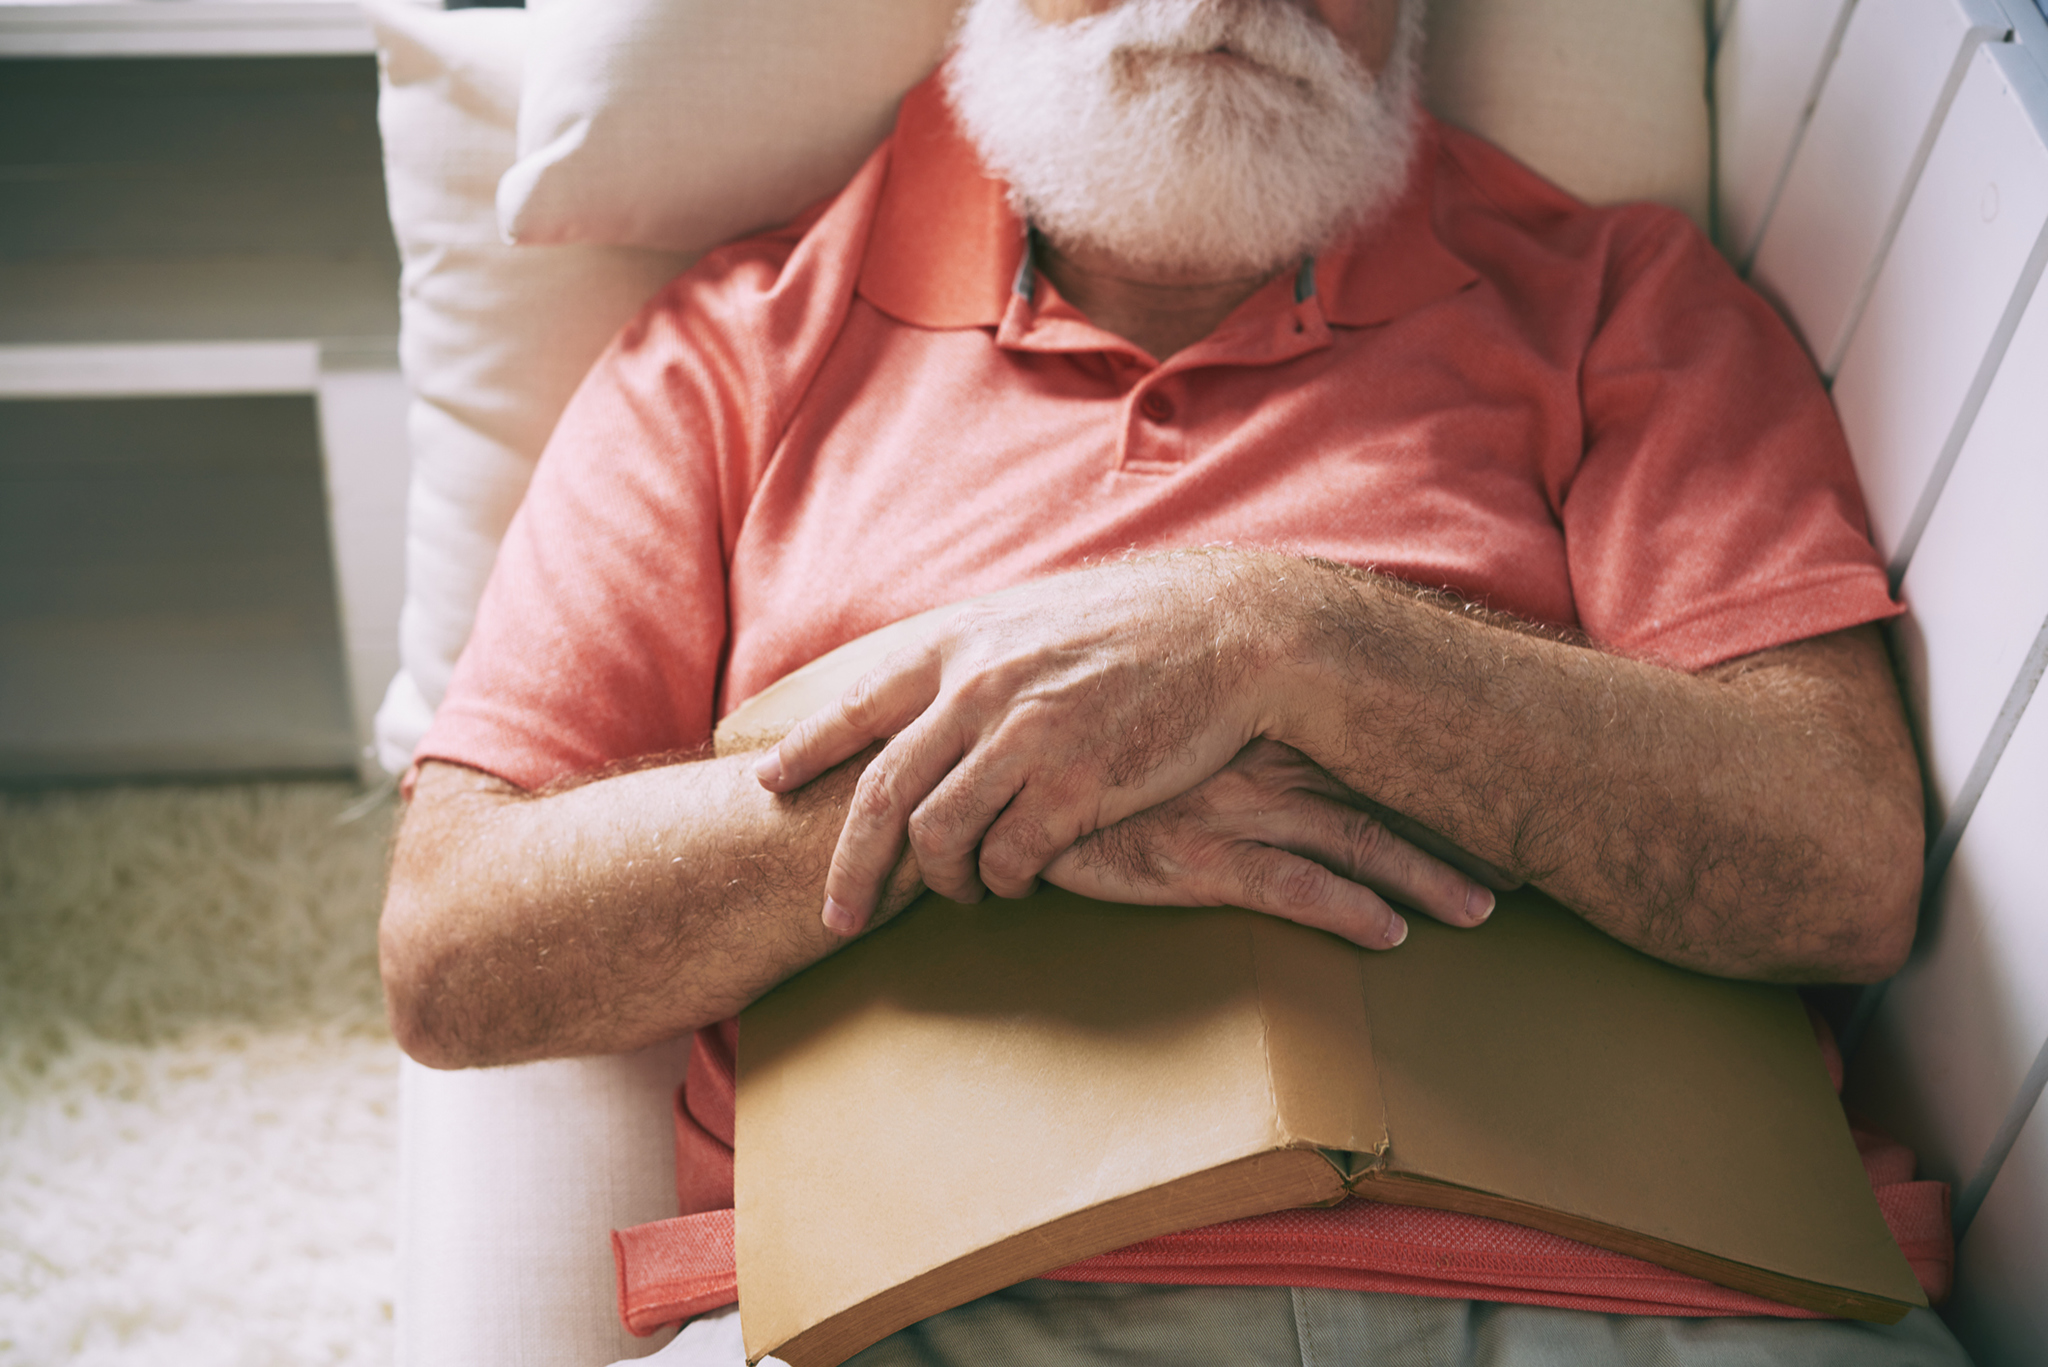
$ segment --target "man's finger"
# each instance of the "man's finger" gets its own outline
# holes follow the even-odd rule
[[[1449,865],[1474,882],[1496,893],[1514,890],[1522,886],[1521,881],[1494,865],[1463,849],[1442,835],[1396,810],[1382,806],[1338,784],[1339,791],[1330,795],[1378,820],[1396,835],[1427,854]]]
[[[1306,757],[1299,756],[1291,778],[1296,788],[1335,800],[1378,821],[1395,835],[1430,856],[1450,866],[1484,888],[1497,892],[1513,890],[1521,886],[1520,880],[1463,849],[1439,833],[1395,809],[1386,807],[1347,787]]]
[[[1306,818],[1305,828],[1294,838],[1262,837],[1324,865],[1341,875],[1453,926],[1468,927],[1483,923],[1494,909],[1495,897],[1489,889],[1394,833],[1386,824],[1343,803],[1303,793],[1299,802]]]
[[[768,790],[779,793],[790,792],[850,758],[871,743],[898,734],[928,708],[937,694],[940,682],[939,659],[935,651],[920,646],[896,655],[865,675],[833,703],[799,722],[779,743],[762,754],[754,766],[757,779]]]
[[[979,845],[983,835],[1013,795],[1015,786],[989,785],[983,768],[970,763],[955,766],[917,807],[909,820],[909,837],[925,886],[952,900],[965,903],[978,902],[988,889],[978,874]]]
[[[979,840],[978,869],[982,881],[997,896],[1012,898],[1030,895],[1048,863],[1088,833],[1075,815],[1075,795],[1061,792],[1056,782],[1041,780],[1021,786]]]
[[[827,926],[843,935],[854,935],[866,926],[886,881],[901,858],[911,813],[961,757],[959,745],[945,741],[946,731],[930,725],[913,725],[902,731],[881,750],[856,783],[828,873],[822,918]]]
[[[1223,889],[1225,902],[1334,933],[1364,948],[1381,951],[1403,943],[1409,931],[1405,920],[1375,892],[1336,874],[1314,861],[1271,846],[1244,844],[1231,862]]]

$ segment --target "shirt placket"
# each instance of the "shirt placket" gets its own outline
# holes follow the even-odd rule
[[[1119,469],[1139,473],[1164,473],[1179,469],[1200,454],[1201,403],[1204,384],[1226,369],[1279,365],[1330,344],[1330,332],[1314,294],[1312,266],[1305,266],[1295,279],[1293,307],[1273,310],[1227,324],[1225,329],[1165,362],[1142,370],[1125,398],[1117,454]]]
[[[1190,373],[1161,364],[1143,372],[1124,397],[1117,460],[1123,470],[1149,471],[1179,468],[1192,455],[1184,411]]]
[[[1133,473],[1167,473],[1183,468],[1199,452],[1193,425],[1202,373],[1222,368],[1275,365],[1330,344],[1330,333],[1315,292],[1313,261],[1305,262],[1292,279],[1294,297],[1290,307],[1269,309],[1228,324],[1224,329],[1162,363],[1152,361],[1126,342],[1094,326],[1062,301],[1057,314],[1040,311],[1042,287],[1026,256],[996,339],[1005,348],[1051,353],[1094,353],[1121,397],[1114,462],[1117,470]]]

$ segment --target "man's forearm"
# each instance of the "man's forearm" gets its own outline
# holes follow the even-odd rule
[[[1258,736],[1294,747],[1351,789],[1413,818],[1647,952],[1710,972],[1777,979],[1871,979],[1893,971],[1911,943],[1921,836],[1918,773],[1880,641],[1870,627],[1770,651],[1692,676],[1503,626],[1372,574],[1257,552],[1179,554],[1057,580],[949,628],[924,659],[877,671],[851,711],[831,708],[840,739],[785,742],[772,763],[784,796],[764,792],[747,760],[652,767],[539,797],[454,765],[426,765],[398,844],[382,939],[383,965],[399,1042],[422,1061],[451,1066],[633,1048],[724,1017],[844,941],[818,918],[831,870],[857,897],[869,874],[846,879],[848,840],[885,888],[876,912],[893,915],[920,886],[900,851],[906,823],[925,876],[954,896],[1019,892],[1075,841],[1204,783]],[[901,730],[886,759],[852,789],[862,758],[816,779],[821,764]],[[1368,883],[1344,856],[1271,836],[1284,848]],[[1451,881],[1431,912],[1458,924],[1467,899]],[[931,749],[931,735],[962,736],[966,749]],[[922,806],[936,774],[957,787]]]
[[[1919,776],[1882,645],[1873,627],[1797,643],[1691,675],[1499,624],[1393,580],[1318,561],[1228,549],[1166,553],[1058,577],[978,604],[795,729],[763,763],[760,781],[786,793],[872,740],[894,736],[859,786],[827,880],[828,911],[857,926],[906,830],[927,883],[950,896],[1017,895],[1079,840],[1202,784],[1256,738],[1298,750],[1351,790],[1417,820],[1511,876],[1538,885],[1626,942],[1674,962],[1728,975],[1808,980],[1880,978],[1901,963],[1913,933],[1922,840]],[[1454,905],[1430,913],[1460,924]]]
[[[1294,693],[1279,739],[1302,749],[1346,783],[1442,832],[1473,853],[1546,890],[1619,938],[1670,961],[1729,975],[1786,979],[1877,978],[1894,971],[1909,947],[1918,892],[1922,824],[1918,770],[1884,651],[1874,627],[1833,634],[1690,675],[1497,625],[1377,576],[1321,565],[1296,594]]]
[[[380,958],[394,1030],[406,1052],[433,1066],[457,1067],[633,1049],[729,1016],[778,981],[843,944],[816,916],[829,857],[858,765],[784,799],[763,792],[740,760],[710,760],[647,768],[536,796],[476,771],[445,764],[424,764],[399,836],[380,936]],[[906,864],[884,901],[885,916],[908,902],[918,887]]]

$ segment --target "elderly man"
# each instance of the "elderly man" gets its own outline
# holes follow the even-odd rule
[[[686,1209],[729,1204],[731,1017],[752,999],[931,889],[959,900],[1024,894],[1040,878],[1116,901],[1244,905],[1395,952],[1407,930],[1392,901],[1460,927],[1485,920],[1496,888],[1527,880],[1635,947],[1707,972],[1781,980],[1878,980],[1898,967],[1912,936],[1921,834],[1918,775],[1874,622],[1893,613],[1829,406],[1792,341],[1677,215],[1647,207],[1593,212],[1414,103],[1420,5],[1387,0],[977,0],[945,73],[907,97],[895,135],[842,194],[790,227],[715,253],[656,298],[599,363],[563,419],[510,535],[449,697],[421,751],[383,923],[383,962],[398,1039],[422,1062],[450,1067],[629,1049],[698,1029],[683,1140]],[[1647,1321],[1304,1289],[1031,1286],[878,1344],[877,1360],[1189,1359],[1319,1361],[1325,1334],[1361,1353],[1427,1336],[1454,1359],[1490,1315],[1577,1361],[1638,1350]],[[717,715],[843,640],[927,607],[1003,589],[756,758],[704,757]],[[1660,1353],[1796,1342],[1816,1361],[1944,1360],[1954,1349],[1923,1314],[1888,1337],[1865,1326],[1664,1329]]]

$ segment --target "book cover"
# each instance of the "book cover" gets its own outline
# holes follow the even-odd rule
[[[1656,961],[1616,942],[1533,889],[1504,895],[1485,927],[1455,931],[1416,914],[1401,948],[1376,955],[1319,932],[1240,910],[1113,907],[1047,887],[1027,899],[961,906],[933,896],[767,995],[741,1016],[736,1149],[737,1257],[748,1359],[774,1352],[796,1367],[829,1367],[905,1324],[1028,1277],[1162,1233],[1355,1196],[1509,1219],[1822,1313],[1892,1322],[1926,1300],[1880,1215],[1798,997],[1790,989],[1707,977]],[[958,603],[895,624],[839,648],[749,699],[717,728],[721,755],[771,743],[878,662],[966,606]]]
[[[1796,994],[1786,989],[1704,977],[1636,954],[1536,893],[1509,894],[1484,928],[1454,931],[1417,917],[1407,945],[1375,955],[1326,934],[1244,911],[1115,907],[1048,889],[1020,901],[960,906],[934,896],[765,997],[741,1017],[737,1145],[737,1237],[742,1316],[750,1360],[772,1351],[796,1367],[825,1367],[915,1320],[1028,1277],[1156,1234],[1354,1195],[1516,1220],[1810,1309],[1890,1322],[1924,1299],[1878,1210]]]

